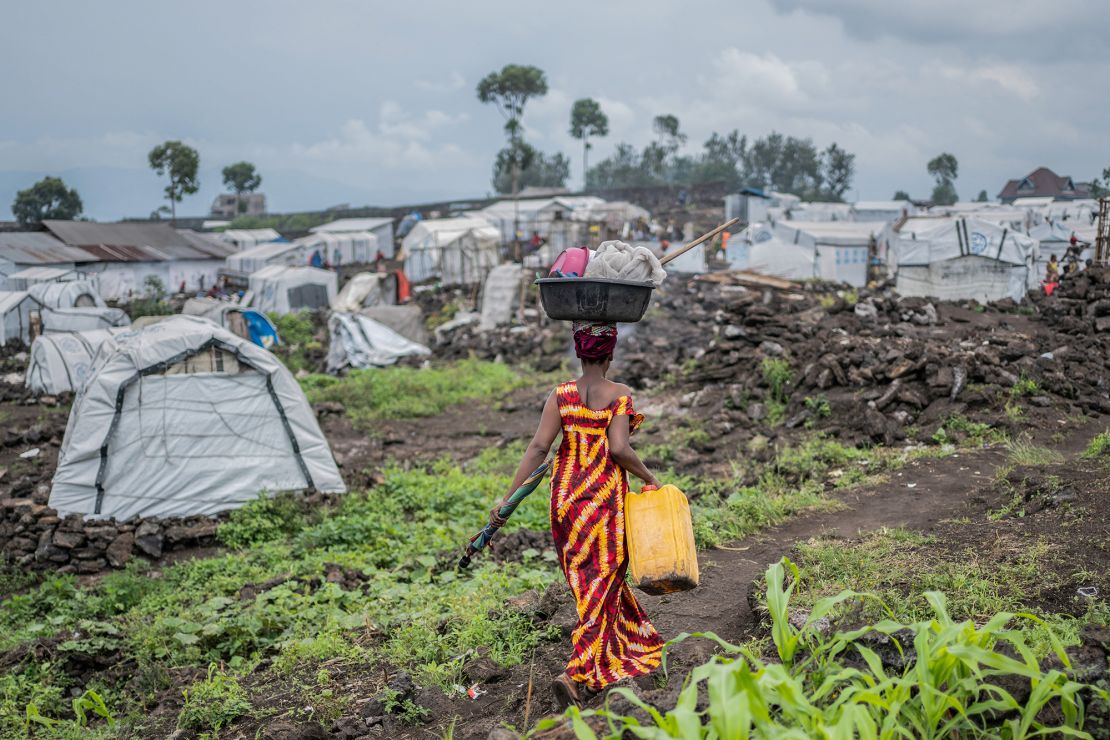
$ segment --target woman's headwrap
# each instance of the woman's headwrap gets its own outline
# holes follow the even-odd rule
[[[610,357],[613,353],[617,340],[617,328],[615,323],[601,322],[573,322],[573,332],[576,356],[582,359],[599,360]]]

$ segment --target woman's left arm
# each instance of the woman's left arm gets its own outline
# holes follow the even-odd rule
[[[556,394],[552,392],[545,403],[537,430],[527,448],[507,493],[496,503],[491,511],[491,522],[503,527],[505,520],[497,513],[504,503],[535,470],[546,458],[551,446],[561,429],[561,425]]]

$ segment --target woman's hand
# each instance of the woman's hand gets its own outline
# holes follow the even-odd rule
[[[504,526],[507,522],[507,518],[501,516],[499,512],[506,501],[502,500],[497,502],[490,512],[489,523],[499,528]]]

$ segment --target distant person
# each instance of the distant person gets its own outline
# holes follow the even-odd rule
[[[1053,254],[1050,258],[1046,266],[1045,283],[1050,284],[1054,284],[1059,282],[1059,266],[1056,255]]]

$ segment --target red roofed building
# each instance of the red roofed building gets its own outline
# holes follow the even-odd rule
[[[999,200],[1005,203],[1012,203],[1016,198],[1033,197],[1052,197],[1058,200],[1071,200],[1092,198],[1089,185],[1085,183],[1075,183],[1070,176],[1061,176],[1046,167],[1040,167],[1023,178],[1008,181],[998,195]]]

